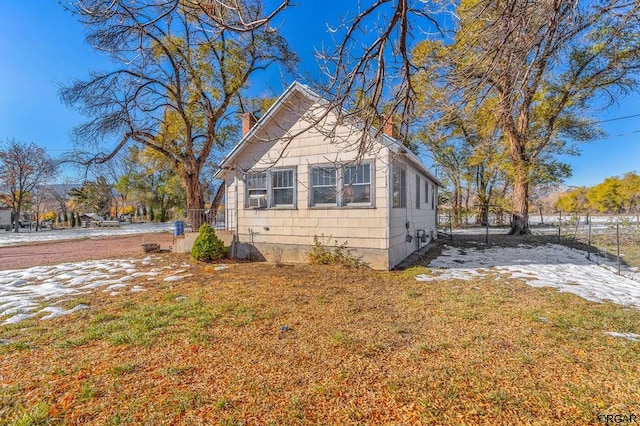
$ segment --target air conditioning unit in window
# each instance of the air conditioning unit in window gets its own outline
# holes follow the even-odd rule
[[[249,198],[248,206],[253,209],[262,208],[266,207],[267,203],[266,195],[262,194],[258,195],[250,195]]]

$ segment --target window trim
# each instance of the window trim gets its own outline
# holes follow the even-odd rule
[[[340,196],[339,185],[341,177],[341,173],[340,172],[341,166],[333,164],[316,164],[312,165],[309,165],[309,187],[308,204],[310,208],[334,208],[340,206]],[[326,185],[321,185],[313,186],[313,170],[316,169],[331,169],[331,168],[335,169],[336,177],[336,182],[334,186],[336,194],[336,199],[335,203],[316,203],[314,197],[314,187],[323,187],[327,188],[332,186]]]
[[[421,189],[420,187],[421,177],[417,172],[416,174],[415,182],[416,186],[415,191],[416,198],[415,203],[415,208],[420,210],[421,206]]]
[[[435,208],[435,204],[434,200],[435,196],[435,185],[433,184],[431,184],[432,188],[431,195],[431,210],[434,210]]]
[[[297,188],[298,184],[297,179],[297,166],[292,166],[290,167],[282,167],[265,170],[259,170],[248,172],[243,180],[244,182],[244,209],[252,210],[269,209],[297,209]],[[293,204],[288,204],[274,205],[274,189],[272,181],[273,172],[277,172],[279,171],[292,171],[293,188]],[[266,174],[266,181],[267,185],[266,190],[266,206],[263,208],[257,209],[249,207],[249,195],[248,180],[251,175]],[[264,190],[262,187],[258,190]]]
[[[309,183],[307,200],[309,209],[344,209],[375,208],[375,200],[376,188],[375,181],[376,177],[375,160],[366,160],[356,164],[352,162],[338,163],[326,163],[310,164],[308,167],[308,179]],[[365,184],[357,184],[362,186],[369,185],[370,201],[359,203],[347,203],[345,199],[344,192],[346,188],[344,176],[347,167],[359,167],[364,165],[369,165],[369,183]],[[313,196],[313,168],[336,168],[336,203],[314,203]]]
[[[343,164],[341,168],[340,183],[341,184],[340,191],[341,197],[340,206],[344,208],[365,207],[372,207],[374,204],[375,195],[374,188],[375,188],[374,181],[374,171],[373,162],[369,161],[364,161],[357,164],[347,163],[349,164]],[[355,202],[347,203],[344,196],[345,191],[348,186],[365,186],[369,185],[369,195],[370,199],[369,202]],[[356,167],[356,172],[360,167],[369,166],[369,182],[365,184],[359,183],[346,183],[344,178],[345,172],[348,167]]]
[[[428,179],[426,177],[424,181],[425,189],[425,207],[428,206],[429,200],[429,186],[430,184]]]
[[[391,200],[391,204],[392,208],[406,208],[407,192],[407,181],[406,177],[407,173],[407,169],[406,165],[398,163],[394,163],[392,166],[390,192]],[[396,169],[400,171],[400,201],[398,205],[396,205],[396,200],[394,194],[395,189],[394,187],[395,181],[394,183]]]

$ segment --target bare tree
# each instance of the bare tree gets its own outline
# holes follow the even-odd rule
[[[14,232],[19,232],[19,220],[23,205],[29,193],[35,189],[37,185],[44,184],[46,180],[53,176],[57,169],[57,163],[47,155],[44,149],[32,143],[24,143],[13,140],[7,140],[0,150],[0,187],[4,187],[10,196],[10,202],[15,214]]]
[[[98,154],[83,153],[85,163],[106,162],[131,141],[159,151],[175,167],[185,183],[188,209],[203,210],[205,201],[200,177],[213,149],[224,145],[236,132],[236,124],[230,121],[230,115],[252,73],[278,63],[290,67],[297,59],[276,29],[269,25],[271,19],[288,6],[288,0],[284,1],[271,12],[265,13],[259,0],[198,1],[194,0],[146,0],[135,2],[120,0],[81,0],[67,3],[69,7],[87,28],[87,40],[93,47],[110,55],[120,68],[108,72],[92,74],[88,81],[76,81],[61,90],[62,99],[68,104],[76,107],[94,119],[74,130],[80,147],[92,142]],[[104,140],[115,139],[111,146],[99,146]],[[199,216],[193,216],[193,226],[199,226]]]
[[[317,50],[317,55],[323,75],[316,88],[325,98],[330,99],[334,111],[343,119],[353,118],[365,129],[376,127],[381,134],[385,122],[392,117],[396,120],[396,136],[403,137],[408,146],[407,136],[415,113],[417,88],[413,78],[416,68],[411,59],[413,42],[432,37],[440,38],[444,32],[441,26],[452,22],[449,10],[450,1],[388,0],[377,0],[365,7],[359,7],[353,16],[348,15],[334,27],[330,27],[329,31],[334,34],[334,46]],[[369,149],[372,135],[368,132],[362,132],[355,148],[361,153]]]

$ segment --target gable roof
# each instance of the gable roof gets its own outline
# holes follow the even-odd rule
[[[250,141],[268,122],[273,117],[286,105],[287,101],[297,94],[300,94],[312,101],[323,103],[328,102],[313,91],[307,86],[296,81],[294,81],[273,104],[267,111],[222,160],[220,167],[213,175],[214,179],[219,178],[225,171],[229,169],[229,164],[234,160]],[[436,184],[442,187],[444,186],[439,179],[435,177],[413,152],[401,144],[398,140],[381,132],[381,141],[384,146],[393,152],[404,157]],[[377,129],[371,129],[372,131],[377,132]]]

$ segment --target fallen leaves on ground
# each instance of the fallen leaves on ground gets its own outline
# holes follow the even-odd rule
[[[222,270],[213,265],[192,262],[188,277],[178,281],[144,280],[145,292],[106,296],[102,291],[63,302],[66,309],[83,302],[91,308],[48,321],[34,319],[0,328],[0,337],[7,343],[0,346],[0,425],[31,418],[52,424],[509,424],[597,424],[598,414],[640,413],[639,343],[604,335],[604,331],[638,332],[639,312],[610,304],[596,304],[550,289],[534,289],[514,279],[493,280],[491,276],[471,281],[415,282],[419,269],[401,272],[353,271],[335,267],[302,265],[277,267],[264,263],[235,263]],[[158,256],[156,264],[179,264],[187,259],[173,253]]]

